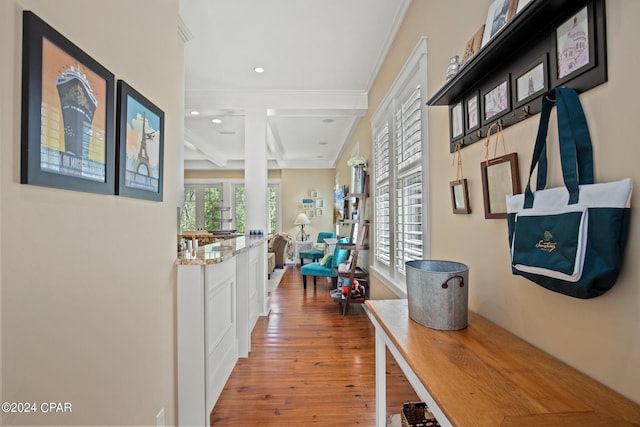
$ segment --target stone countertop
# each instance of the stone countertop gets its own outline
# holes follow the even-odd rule
[[[210,237],[215,237],[223,239],[227,239],[233,237],[239,237],[244,236],[244,234],[226,231],[219,231],[193,230],[195,231],[184,231],[178,234],[178,238],[183,238],[187,239],[191,238]]]
[[[268,235],[243,235],[210,244],[199,246],[197,250],[193,251],[179,251],[176,265],[200,265],[220,263],[231,258],[237,254],[246,250],[268,239]]]
[[[225,240],[228,240],[237,237],[241,237],[245,234],[233,233],[212,233],[205,231],[189,231],[182,234],[178,234],[178,242],[182,239],[189,240],[197,240],[199,245],[202,246]]]

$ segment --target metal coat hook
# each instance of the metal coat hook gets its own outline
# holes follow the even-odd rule
[[[496,128],[497,129],[496,133],[502,130],[503,127],[502,120],[497,120],[497,121],[490,124],[487,130],[487,137],[490,137],[491,135],[492,129]]]
[[[512,116],[516,118],[517,119],[522,119],[527,118],[530,114],[530,108],[528,104],[521,109],[523,113],[522,115],[517,115],[516,112],[512,113]]]

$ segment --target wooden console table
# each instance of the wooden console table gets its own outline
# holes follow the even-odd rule
[[[569,426],[625,426],[640,425],[640,406],[478,315],[470,311],[468,328],[460,331],[439,331],[423,326],[409,319],[406,299],[365,301],[367,312],[376,329],[376,427],[384,427],[386,422],[386,364],[385,346],[389,349],[418,395],[427,405],[442,426]]]

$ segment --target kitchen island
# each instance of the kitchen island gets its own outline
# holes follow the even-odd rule
[[[178,378],[178,417],[180,426],[208,425],[210,413],[239,357],[248,357],[251,344],[251,332],[259,317],[268,315],[270,303],[267,286],[267,236],[246,236],[234,237],[198,247],[196,251],[179,251],[177,260]]]

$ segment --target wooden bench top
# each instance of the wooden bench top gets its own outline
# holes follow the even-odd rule
[[[640,406],[557,359],[510,333],[479,315],[469,311],[468,328],[458,331],[439,331],[421,325],[409,319],[406,299],[392,300],[371,300],[366,302],[367,307],[445,415],[454,426],[587,426],[625,426],[640,425]]]

